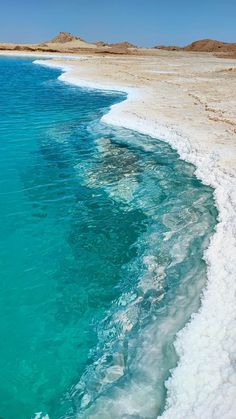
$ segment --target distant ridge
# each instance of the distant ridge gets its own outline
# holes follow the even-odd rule
[[[74,35],[69,32],[59,32],[59,34],[49,41],[47,41],[47,44],[63,44],[65,43],[79,41],[84,43],[89,44],[89,43],[80,37]],[[104,47],[125,48],[137,48],[135,45],[126,41],[114,43],[108,43],[101,41],[99,41],[94,44],[98,47]]]
[[[155,48],[159,49],[170,50],[177,50],[203,52],[225,53],[229,53],[232,54],[236,53],[236,43],[228,43],[215,40],[211,39],[201,39],[203,40],[198,40],[184,47],[172,46],[156,46]]]
[[[9,51],[34,52],[57,53],[80,54],[84,53],[99,54],[150,55],[158,54],[157,50],[178,51],[185,51],[190,53],[195,52],[206,52],[211,53],[220,58],[236,58],[236,43],[228,43],[210,39],[206,39],[198,40],[184,47],[159,45],[151,48],[145,48],[139,47],[127,41],[112,43],[105,42],[101,40],[93,43],[85,40],[78,36],[76,36],[69,32],[59,32],[53,39],[36,44],[0,43],[0,51]]]
[[[133,44],[126,41],[122,41],[124,42],[119,42],[110,44],[108,45],[112,47],[127,48],[137,48],[137,46]]]
[[[138,48],[137,46],[133,44],[126,41],[113,43],[107,43],[103,41],[97,41],[96,44],[99,47],[104,47],[121,48],[125,48],[123,49],[132,48]]]
[[[236,53],[236,43],[228,43],[215,40],[211,39],[202,39],[204,40],[200,40],[196,41],[185,47],[183,49],[187,51],[191,51],[220,52],[230,52],[235,51]]]
[[[41,46],[47,46],[51,48],[57,48],[61,49],[64,48],[68,48],[72,50],[79,49],[93,49],[98,51],[102,51],[106,53],[111,53],[120,54],[129,53],[129,49],[136,48],[134,45],[126,41],[122,42],[112,43],[110,44],[102,41],[98,41],[95,43],[90,43],[78,36],[76,36],[68,32],[59,32],[59,34],[49,41],[42,43]]]

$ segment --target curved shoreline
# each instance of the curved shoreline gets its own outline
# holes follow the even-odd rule
[[[236,209],[236,192],[235,171],[233,167],[222,167],[217,158],[217,153],[207,153],[197,148],[197,144],[178,130],[174,125],[160,124],[156,114],[156,120],[151,119],[134,112],[136,102],[142,98],[145,90],[113,84],[109,85],[81,79],[74,74],[74,69],[66,63],[36,62],[62,69],[64,72],[59,79],[80,86],[125,92],[129,95],[126,100],[113,106],[108,114],[101,118],[104,122],[135,130],[167,142],[178,151],[180,157],[196,166],[196,176],[204,182],[215,189],[215,198],[219,213],[219,221],[215,233],[205,254],[205,260],[208,267],[207,286],[203,293],[200,310],[192,316],[191,320],[177,335],[175,346],[180,359],[178,365],[173,371],[172,375],[166,384],[168,390],[166,410],[161,417],[167,419],[181,419],[185,416],[192,419],[215,418],[233,419],[236,411],[236,376],[234,366],[235,346],[236,342],[235,311],[235,295],[236,289],[234,260],[236,243],[235,242],[236,234],[234,222]]]

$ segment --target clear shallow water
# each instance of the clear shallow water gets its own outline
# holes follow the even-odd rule
[[[124,418],[155,418],[164,409],[165,391],[164,382],[177,362],[172,343],[176,332],[185,324],[192,312],[198,308],[200,295],[205,279],[205,265],[201,258],[215,226],[217,213],[214,205],[212,191],[194,177],[194,167],[178,159],[177,153],[164,143],[128,130],[111,128],[100,123],[100,118],[112,104],[124,99],[121,94],[82,89],[61,83],[56,79],[61,72],[34,65],[27,59],[0,58],[1,99],[0,104],[0,267],[1,271],[0,296],[0,371],[0,415],[5,419],[34,417],[35,412],[48,413],[52,419],[81,417],[108,418]]]

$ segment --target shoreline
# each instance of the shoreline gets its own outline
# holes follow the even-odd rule
[[[179,154],[182,159],[194,164],[196,168],[196,176],[205,183],[213,187],[217,207],[219,211],[219,221],[204,258],[207,264],[207,284],[203,292],[200,309],[177,335],[175,346],[180,361],[166,384],[168,391],[166,409],[161,417],[168,419],[181,419],[185,416],[198,419],[203,417],[232,419],[236,408],[235,396],[235,373],[233,365],[235,334],[233,326],[235,315],[234,284],[235,269],[233,265],[233,258],[235,254],[235,234],[233,221],[235,216],[236,200],[235,192],[236,180],[234,161],[228,166],[223,163],[230,161],[227,156],[228,150],[223,150],[227,155],[222,158],[219,154],[222,150],[218,148],[202,149],[193,137],[184,134],[174,122],[168,125],[165,120],[160,124],[161,117],[156,113],[156,118],[151,118],[138,108],[140,101],[148,105],[148,97],[144,88],[132,85],[124,86],[119,79],[116,85],[114,75],[104,81],[100,78],[100,84],[94,80],[88,80],[76,74],[75,63],[68,65],[68,62],[43,62],[43,65],[60,68],[63,72],[59,79],[79,86],[107,90],[127,92],[127,99],[120,103],[112,106],[108,114],[103,117],[102,121],[141,132],[168,142]],[[88,66],[94,63],[94,58],[88,59]],[[232,144],[226,146],[230,148],[230,154],[234,149]]]

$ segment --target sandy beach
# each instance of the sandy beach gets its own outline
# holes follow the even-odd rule
[[[196,176],[215,190],[215,198],[219,213],[219,220],[216,231],[205,254],[205,259],[208,265],[207,286],[203,293],[201,307],[184,329],[179,332],[175,344],[179,359],[179,364],[166,384],[168,392],[166,409],[162,417],[166,419],[234,418],[236,409],[235,354],[236,350],[235,303],[236,284],[235,279],[236,233],[235,217],[236,210],[236,61],[232,59],[222,59],[207,53],[177,52],[158,50],[151,55],[104,55],[85,54],[80,57],[59,57],[52,60],[44,60],[41,64],[62,68],[63,74],[59,77],[63,81],[86,87],[123,91],[127,93],[127,100],[112,107],[109,113],[102,118],[104,122],[136,130],[167,142],[178,151],[180,157],[196,166]]]

